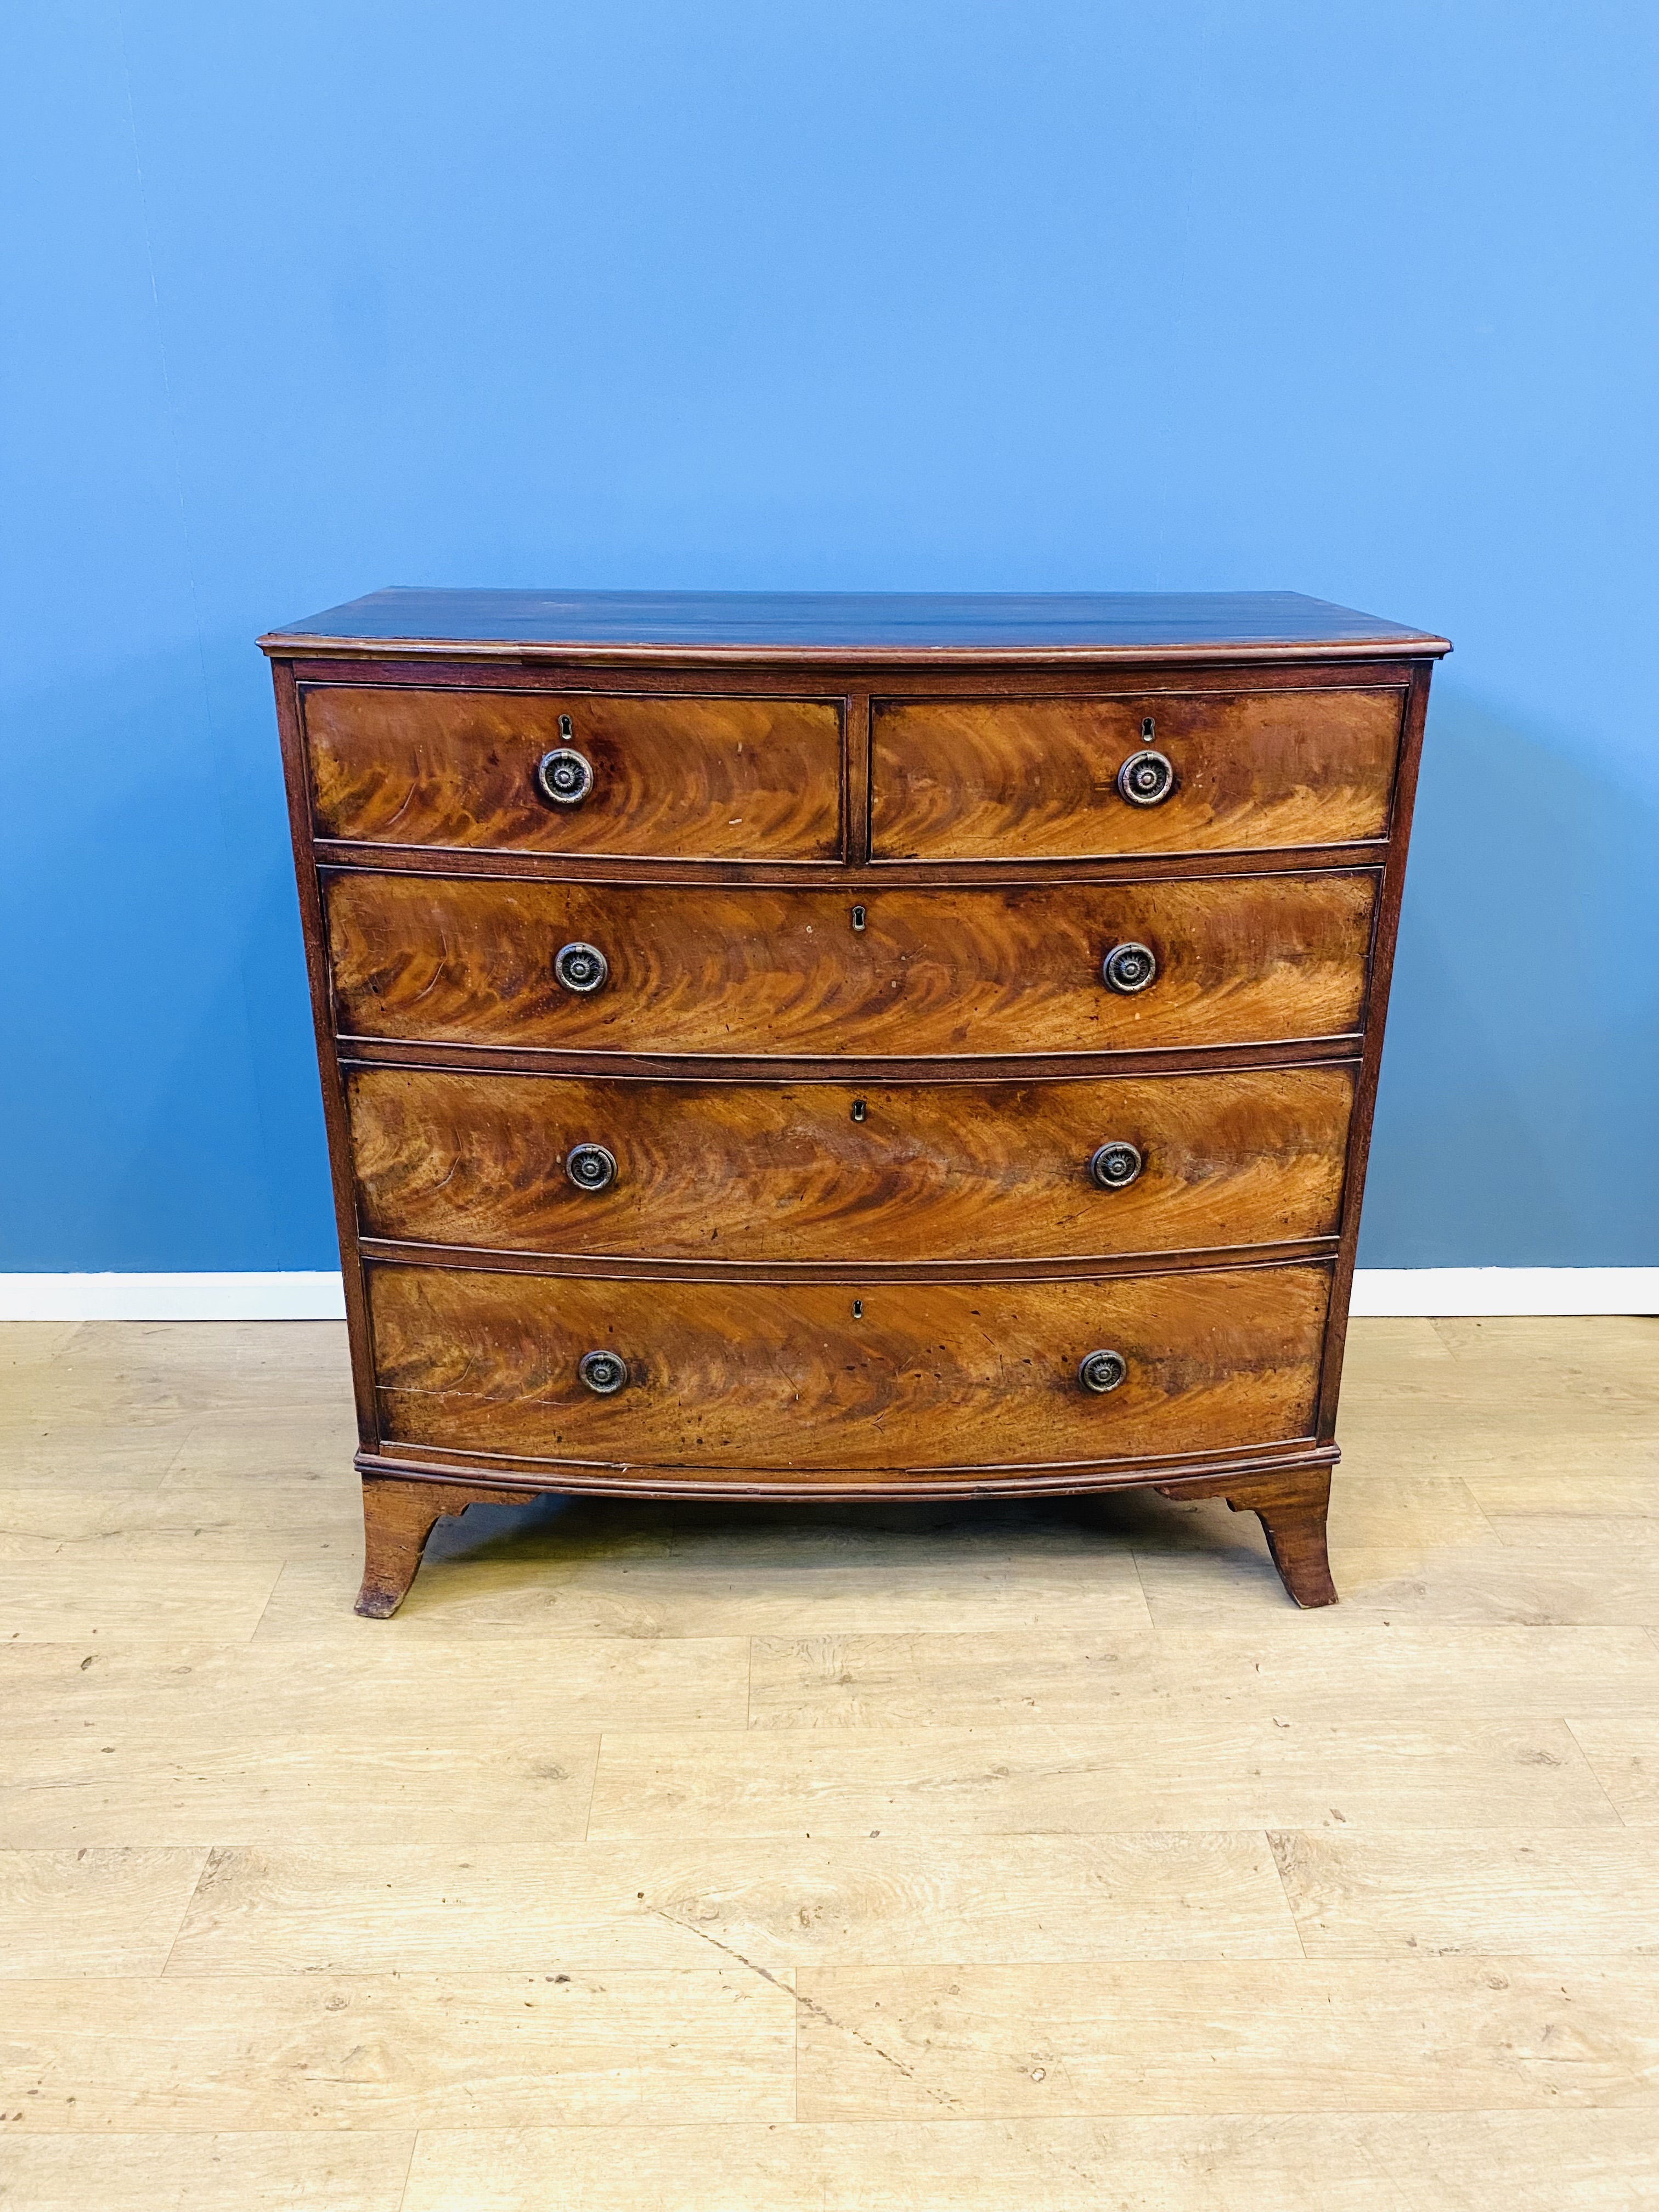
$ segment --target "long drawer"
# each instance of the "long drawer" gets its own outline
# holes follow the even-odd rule
[[[1313,1427],[1329,1271],[1314,1265],[1096,1279],[950,1285],[880,1282],[866,1287],[588,1279],[392,1266],[370,1269],[370,1304],[384,1449],[403,1445],[610,1467],[776,1470],[780,1475],[1061,1464],[1255,1447],[1309,1436]],[[1085,1388],[1079,1370],[1097,1352],[1117,1355],[1122,1379],[1102,1394]],[[594,1352],[609,1356],[590,1372],[609,1383],[622,1362],[628,1379],[610,1395],[584,1383],[581,1364]]]
[[[875,860],[1042,858],[1297,847],[1379,838],[1387,836],[1405,695],[1402,690],[1291,689],[1234,694],[1153,694],[1139,698],[967,699],[875,702],[872,779],[872,854]]]
[[[393,1066],[357,1066],[347,1080],[361,1230],[375,1237],[529,1252],[730,1261],[901,1263],[921,1259],[1006,1260],[1162,1252],[1328,1237],[1337,1231],[1355,1071],[1346,1064],[1206,1074],[1049,1082],[854,1086],[830,1082],[723,1085],[511,1076]]]
[[[545,882],[326,871],[323,884],[337,1018],[343,1034],[394,1040],[574,1050],[731,1055],[946,1055],[1188,1048],[1348,1035],[1361,1025],[1376,878],[1368,871],[983,890],[884,890],[859,906],[841,892]],[[1109,988],[1102,974],[1109,961],[1118,981],[1140,988]]]
[[[838,857],[841,816],[841,721],[836,705],[811,701],[316,686],[302,698],[317,835],[335,839],[556,854],[803,860]]]

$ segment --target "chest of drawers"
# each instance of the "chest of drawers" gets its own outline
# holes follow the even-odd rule
[[[335,1184],[360,1428],[367,1559],[358,1611],[383,1618],[403,1600],[435,1518],[482,1500],[550,1491],[775,1500],[1069,1492],[1141,1484],[1257,1511],[1287,1589],[1303,1605],[1332,1601],[1324,1527],[1350,1280],[1429,675],[1444,640],[1293,594],[971,599],[386,591],[264,638],[274,670]]]

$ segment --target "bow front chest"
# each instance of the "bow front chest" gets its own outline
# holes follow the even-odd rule
[[[1141,1484],[1256,1510],[1290,1594],[1308,1606],[1332,1601],[1324,1527],[1348,1296],[1426,690],[1444,640],[1295,594],[1003,598],[382,592],[270,635],[332,1158],[359,1418],[368,1557],[359,1611],[384,1617],[402,1601],[436,1516],[485,1499],[554,1490],[760,1500],[1069,1492]]]

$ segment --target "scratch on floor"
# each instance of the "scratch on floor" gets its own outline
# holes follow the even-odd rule
[[[914,2069],[858,2029],[839,2021],[813,2000],[804,1996],[738,1951],[693,1924],[682,1920],[654,1905],[649,1910],[672,1925],[696,1936],[733,1960],[791,1998],[795,2006],[836,2032],[848,2034],[907,2078],[915,2080]],[[959,2100],[920,2083],[925,2094],[946,2105],[956,2106]]]

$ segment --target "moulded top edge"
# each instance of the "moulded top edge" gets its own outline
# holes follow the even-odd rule
[[[520,664],[542,661],[599,667],[884,668],[1106,666],[1133,665],[1263,664],[1440,658],[1454,649],[1448,640],[1430,635],[1402,631],[1385,639],[1019,646],[856,647],[732,645],[719,647],[642,643],[624,646],[568,641],[507,641],[438,637],[398,639],[281,631],[263,635],[256,643],[271,659],[468,659]]]
[[[993,594],[499,591],[392,587],[273,630],[258,641],[265,652],[287,657],[319,653],[549,657],[574,659],[709,663],[1035,663],[1159,659],[1288,659],[1444,653],[1450,645],[1440,636],[1297,592]]]

